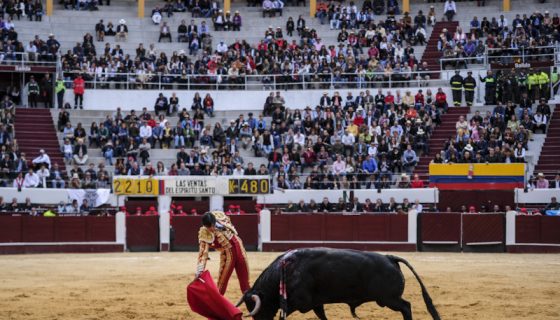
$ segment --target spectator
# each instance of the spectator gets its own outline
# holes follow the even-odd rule
[[[34,165],[36,171],[38,169],[42,166],[45,166],[46,168],[50,168],[51,164],[50,158],[43,148],[40,151],[40,155],[31,161]]]
[[[128,33],[128,28],[124,19],[121,19],[119,22],[119,26],[118,24],[115,33],[115,41],[127,41]],[[109,35],[109,33],[106,33],[106,35]]]
[[[87,161],[88,159],[87,148],[84,144],[82,139],[78,139],[77,142],[78,142],[76,146],[74,148],[73,156],[74,162],[80,165],[84,165]]]
[[[167,22],[163,22],[162,26],[160,28],[160,34],[158,40],[158,42],[161,42],[162,38],[166,38],[169,39],[170,42],[172,42],[172,37],[170,32],[170,28],[167,24]]]
[[[23,181],[23,187],[26,188],[35,188],[39,186],[40,182],[40,177],[35,173],[34,173],[33,169],[29,169],[28,174],[27,172]]]
[[[456,8],[456,4],[454,0],[446,0],[445,4],[444,5],[444,13],[446,16],[448,21],[452,21],[454,16],[455,15],[457,10]]]
[[[549,188],[549,183],[547,179],[545,178],[543,173],[541,171],[539,174],[538,172],[535,188],[540,189],[544,189]]]

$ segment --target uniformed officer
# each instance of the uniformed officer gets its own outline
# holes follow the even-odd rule
[[[66,90],[64,82],[64,80],[59,76],[57,79],[55,87],[55,92],[56,90],[58,108],[61,109],[63,108],[63,104],[65,91]]]
[[[549,92],[550,80],[548,75],[545,71],[541,71],[538,75],[538,82],[540,89],[541,97],[546,99],[547,101],[549,98]]]
[[[463,83],[463,87],[465,91],[465,98],[467,106],[472,106],[474,98],[474,94],[476,86],[476,81],[474,77],[472,77],[472,71],[467,72],[468,76],[464,78]]]
[[[540,91],[538,75],[535,71],[535,73],[530,73],[527,78],[527,86],[531,97],[533,101],[541,100],[540,99]]]
[[[479,76],[480,81],[484,83],[485,83],[485,104],[488,105],[493,105],[495,104],[496,92],[496,80],[491,70],[487,71],[487,76],[483,78]]]
[[[454,75],[450,80],[451,89],[452,89],[453,102],[456,107],[460,106],[462,101],[463,78],[460,74],[460,70],[456,70]]]

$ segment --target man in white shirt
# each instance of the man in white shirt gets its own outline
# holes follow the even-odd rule
[[[546,116],[539,110],[538,110],[534,117],[535,125],[533,132],[536,132],[537,129],[541,129],[543,132],[544,135],[546,132],[546,128],[548,120]]]
[[[236,166],[234,170],[233,171],[232,176],[243,176],[244,174],[244,169],[242,167],[241,163],[236,163]]]
[[[337,159],[334,163],[333,161],[332,168],[333,174],[338,175],[344,175],[346,172],[346,164],[345,162],[340,155],[337,155]]]
[[[39,187],[45,188],[49,187],[47,185],[47,179],[48,179],[50,175],[50,171],[44,166],[46,165],[41,165],[41,167],[39,171],[38,170],[36,174],[38,177],[40,182],[39,183]]]
[[[145,120],[144,120],[141,127],[140,128],[139,134],[141,138],[142,139],[146,139],[151,143],[152,132],[152,128],[148,125],[147,124]]]
[[[444,5],[444,13],[449,21],[452,21],[454,16],[456,13],[456,5],[454,0],[447,0]]]
[[[34,159],[33,158],[32,162],[34,165],[35,169],[37,169],[44,165],[47,167],[45,168],[50,168],[51,164],[50,157],[46,154],[44,149],[41,149],[40,151],[40,155]]]
[[[27,57],[29,60],[30,61],[35,61],[36,59],[37,48],[34,44],[33,42],[29,42],[29,43],[25,48],[26,54],[27,52]]]
[[[216,49],[218,53],[223,53],[227,52],[228,48],[226,44],[225,44],[223,40],[217,45],[217,49]]]
[[[33,169],[29,169],[28,173],[25,176],[23,183],[23,187],[26,188],[35,188],[39,185],[40,181],[39,176],[33,172]]]
[[[348,155],[350,152],[350,155],[354,147],[355,139],[354,135],[347,130],[346,130],[344,134],[341,139],[342,144],[344,145],[345,153],[346,154]]]

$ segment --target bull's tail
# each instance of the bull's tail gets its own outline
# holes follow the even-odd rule
[[[422,295],[428,311],[431,315],[434,320],[439,320],[441,319],[438,312],[435,307],[429,294],[421,279],[409,262],[402,258],[395,256],[387,255],[387,257],[396,263],[400,262],[406,265],[412,272],[419,283],[422,291]]]

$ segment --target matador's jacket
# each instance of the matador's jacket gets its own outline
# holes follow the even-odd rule
[[[228,282],[234,269],[237,275],[242,293],[249,289],[249,270],[246,252],[235,228],[231,222],[230,218],[221,211],[212,211],[211,213],[216,219],[216,224],[212,231],[203,226],[199,230],[198,236],[199,244],[199,252],[197,268],[197,273],[201,273],[206,267],[209,249],[212,248],[220,252],[220,266],[217,284],[219,291],[222,295],[226,292]]]

